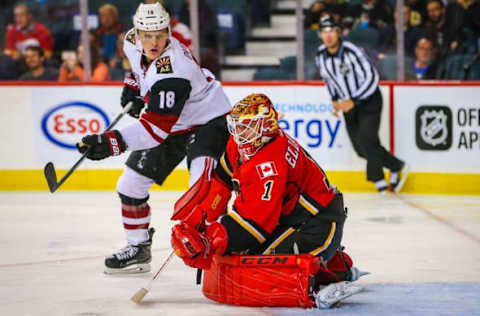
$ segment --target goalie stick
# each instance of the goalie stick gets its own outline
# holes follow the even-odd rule
[[[159,269],[155,274],[153,277],[146,286],[140,289],[132,296],[131,300],[137,304],[139,304],[141,301],[150,290],[153,282],[164,269],[171,260],[175,251],[172,250]]]
[[[47,163],[44,168],[44,173],[50,192],[53,193],[64,183],[73,172],[81,163],[85,158],[89,151],[88,149],[82,156],[67,172],[57,183],[57,177],[56,173],[55,168],[52,162]],[[134,102],[127,103],[122,112],[118,114],[116,118],[112,121],[105,131],[108,131],[112,129],[125,114],[129,112]]]

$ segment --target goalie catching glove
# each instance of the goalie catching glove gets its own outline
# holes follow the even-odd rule
[[[177,256],[181,258],[185,263],[185,264],[194,268],[203,269],[209,269],[211,265],[212,259],[214,254],[222,255],[226,251],[228,243],[228,236],[226,228],[222,224],[215,222],[207,227],[205,233],[201,233],[185,222],[175,225],[172,229],[171,244]]]
[[[87,151],[86,157],[92,160],[100,160],[111,156],[115,156],[119,155],[125,151],[127,147],[121,135],[116,129],[112,131],[107,131],[104,133],[99,135],[99,134],[88,135],[82,138],[81,142],[76,144],[78,151],[83,154]]]

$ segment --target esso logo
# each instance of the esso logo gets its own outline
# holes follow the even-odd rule
[[[74,102],[64,103],[56,106],[45,114],[42,119],[42,131],[49,140],[58,146],[70,149],[76,149],[75,144],[84,136],[88,134],[97,134],[103,132],[109,124],[109,119],[105,112],[95,105],[83,102],[76,101]]]

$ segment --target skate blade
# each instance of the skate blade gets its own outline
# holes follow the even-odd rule
[[[120,274],[131,274],[144,273],[148,272],[152,269],[151,268],[150,264],[133,264],[133,265],[126,267],[122,269],[118,269],[106,267],[105,266],[104,273],[109,275]]]
[[[326,309],[330,308],[345,299],[363,290],[363,287],[355,285],[347,281],[342,281],[344,282],[334,283],[327,286],[318,292],[315,296],[315,301],[318,309]]]

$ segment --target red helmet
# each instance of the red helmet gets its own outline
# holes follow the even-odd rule
[[[227,118],[230,133],[234,136],[235,141],[238,145],[239,151],[245,160],[249,159],[266,143],[278,134],[280,130],[277,123],[278,115],[270,99],[265,94],[251,94],[246,97],[234,105],[231,112]]]

